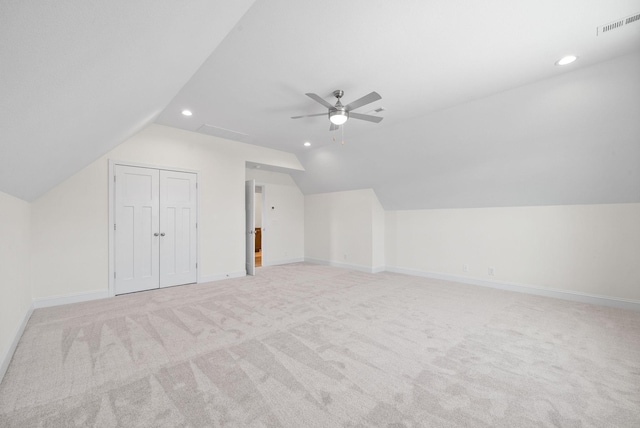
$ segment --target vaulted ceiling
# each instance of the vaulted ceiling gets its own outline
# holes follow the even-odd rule
[[[151,122],[293,152],[307,171],[291,173],[304,193],[373,188],[386,209],[399,209],[640,202],[640,46],[640,21],[623,19],[640,13],[639,0],[576,0],[521,2],[498,0],[490,2],[446,1],[310,1],[261,0],[238,2],[115,1],[3,2],[0,11],[0,110],[0,190],[31,201]],[[330,132],[327,116],[292,120],[291,116],[320,113],[327,110],[303,94],[313,92],[333,103],[333,90],[343,89],[345,104],[375,90],[383,98],[357,111],[385,117],[379,124],[350,119],[340,131]],[[564,67],[554,63],[567,53],[579,56],[577,61]],[[597,27],[621,20],[625,23],[608,31]],[[186,107],[194,113],[189,118],[180,114]]]
[[[253,2],[249,0],[222,1],[200,0],[181,1],[131,0],[3,0],[0,4],[0,190],[29,201],[34,200],[152,122],[221,42]]]

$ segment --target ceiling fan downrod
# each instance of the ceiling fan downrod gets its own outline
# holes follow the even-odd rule
[[[344,93],[342,90],[334,90],[333,95],[338,99],[334,107],[329,109],[328,116],[329,120],[335,125],[338,126],[342,125],[347,121],[349,117],[349,113],[346,109],[342,104],[340,100]]]

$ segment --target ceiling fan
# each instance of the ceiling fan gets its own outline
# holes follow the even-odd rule
[[[372,92],[344,106],[340,100],[345,93],[341,90],[334,90],[333,95],[338,99],[335,105],[331,104],[318,95],[313,93],[306,93],[306,95],[327,108],[329,113],[323,113],[308,115],[295,116],[291,119],[297,119],[307,117],[311,117],[322,116],[327,114],[331,123],[330,127],[330,131],[338,130],[349,118],[351,118],[378,123],[384,118],[366,114],[356,113],[352,111],[382,98],[377,92]]]

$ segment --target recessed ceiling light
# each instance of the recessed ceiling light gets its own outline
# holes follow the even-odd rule
[[[310,142],[306,142],[305,141],[304,146],[308,147],[312,145],[311,144]]]
[[[186,109],[181,111],[182,115],[187,116],[192,116],[192,112],[189,110]]]
[[[555,63],[555,65],[557,65],[561,66],[569,64],[577,60],[577,57],[573,55],[569,55],[562,58]]]

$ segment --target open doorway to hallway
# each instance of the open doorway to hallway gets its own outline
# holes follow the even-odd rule
[[[264,191],[263,186],[259,185],[255,185],[255,202],[254,206],[255,210],[255,225],[255,267],[261,267],[262,265],[263,252],[262,237],[263,223],[263,202]]]

